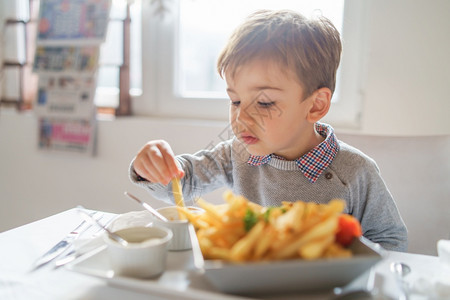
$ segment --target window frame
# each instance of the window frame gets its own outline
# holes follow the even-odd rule
[[[177,27],[179,0],[164,1],[165,8],[164,15],[155,15],[154,7],[149,3],[142,3],[142,51],[143,55],[142,60],[142,95],[133,98],[134,115],[154,116],[176,118],[215,120],[223,121],[228,119],[229,99],[188,98],[175,94],[177,81],[176,70],[177,62],[175,52],[177,45]],[[344,48],[339,73],[337,90],[339,99],[333,101],[329,114],[322,120],[338,128],[359,128],[360,124],[364,77],[364,56],[366,8],[365,1],[351,0],[346,0],[344,4],[344,14],[342,34]]]
[[[213,101],[207,98],[183,98],[175,94],[176,75],[176,68],[177,62],[175,54],[177,34],[178,0],[174,1],[164,1],[165,9],[164,14],[156,15],[153,7],[148,3],[142,3],[142,52],[149,55],[142,55],[142,95],[133,98],[134,115],[143,115],[167,117],[221,120],[227,119],[229,103],[228,99],[224,98]]]

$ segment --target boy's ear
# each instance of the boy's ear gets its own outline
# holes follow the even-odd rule
[[[330,107],[331,101],[332,93],[330,89],[325,87],[317,90],[311,95],[312,104],[308,113],[307,118],[308,121],[314,123],[318,121],[324,117],[327,113]]]

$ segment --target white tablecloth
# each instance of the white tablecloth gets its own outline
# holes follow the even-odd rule
[[[61,239],[81,221],[74,208],[58,214],[14,229],[0,234],[0,299],[125,299],[129,300],[148,299],[198,299],[202,297],[206,299],[235,299],[235,296],[220,294],[206,282],[197,290],[188,289],[170,297],[148,289],[142,289],[142,283],[131,279],[129,286],[117,287],[113,286],[103,279],[71,271],[64,267],[55,270],[50,267],[44,267],[34,272],[29,271],[35,260]],[[388,252],[386,257],[372,269],[372,278],[379,295],[396,300],[401,293],[394,276],[388,269],[392,261],[406,262],[413,270],[407,278],[410,283],[425,278],[432,278],[446,274],[450,276],[449,269],[440,262],[438,257],[396,252]],[[264,299],[329,299],[333,295],[329,292],[323,293],[288,295],[277,295],[265,296]],[[431,297],[417,294],[412,294],[409,299],[431,299]],[[366,277],[361,277],[360,281],[365,285]],[[112,218],[114,214],[107,214],[107,217]]]

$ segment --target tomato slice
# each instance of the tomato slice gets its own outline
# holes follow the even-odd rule
[[[340,244],[344,246],[349,246],[355,237],[359,237],[362,235],[362,231],[361,226],[358,220],[352,216],[347,214],[342,214],[339,218],[338,226],[338,230],[336,234],[336,241]]]

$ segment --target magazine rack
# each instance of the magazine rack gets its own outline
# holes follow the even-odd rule
[[[22,5],[17,5],[16,12],[11,14],[5,20],[0,19],[0,27],[2,31],[3,40],[1,44],[3,48],[0,52],[0,106],[11,106],[15,107],[19,110],[24,110],[33,108],[35,99],[37,94],[38,77],[33,71],[33,64],[35,48],[35,34],[39,8],[39,0],[20,0]],[[123,39],[122,64],[117,66],[119,69],[119,104],[117,108],[113,109],[112,113],[118,116],[131,115],[131,98],[129,93],[130,85],[130,25],[131,21],[130,14],[130,4],[127,2],[125,19],[117,20],[113,20],[122,22],[123,30]]]

